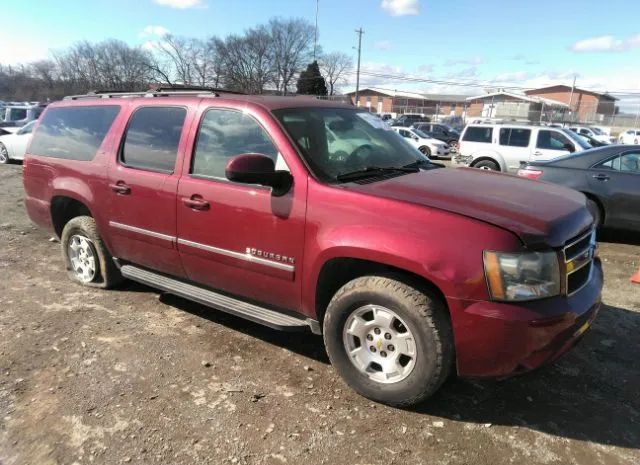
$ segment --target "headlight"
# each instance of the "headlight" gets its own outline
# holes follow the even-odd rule
[[[503,253],[485,250],[483,256],[485,273],[491,297],[495,300],[510,301],[522,301],[531,300],[553,296],[560,294],[560,274],[558,256],[556,252]]]

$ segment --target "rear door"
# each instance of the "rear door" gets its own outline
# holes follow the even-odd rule
[[[231,102],[210,107],[211,102],[205,102],[199,117],[199,126],[192,136],[191,158],[185,160],[177,196],[178,244],[183,265],[189,279],[215,289],[289,310],[299,309],[301,292],[301,267],[304,239],[307,181],[307,173],[293,172],[285,161],[285,156],[294,156],[279,126],[267,112],[252,112]],[[281,197],[273,196],[270,188],[254,185],[235,183],[226,179],[225,166],[231,158],[246,153],[259,153],[270,157],[275,161],[276,169],[290,171],[294,177],[294,185],[290,192]]]
[[[575,148],[575,144],[566,136],[560,132],[552,129],[539,129],[538,132],[534,149],[531,156],[531,160],[536,161],[551,160],[570,153],[567,149],[568,144]]]
[[[499,129],[498,143],[500,147],[499,151],[502,155],[509,171],[513,171],[518,169],[522,162],[528,162],[530,153],[531,129],[519,128],[513,128],[505,127]]]
[[[188,124],[192,115],[186,106],[173,105],[164,100],[150,101],[142,106],[137,106],[130,116],[119,146],[116,156],[112,157],[109,169],[109,228],[113,252],[116,257],[163,272],[178,276],[184,275],[177,249],[176,236],[176,197],[179,175],[177,168],[182,160],[186,141],[184,129]]]

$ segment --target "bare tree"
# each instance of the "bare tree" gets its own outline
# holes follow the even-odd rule
[[[311,61],[314,32],[314,27],[308,21],[301,19],[288,19],[274,18],[269,21],[268,28],[271,39],[274,73],[274,86],[284,95],[293,83],[294,76]]]
[[[342,82],[346,82],[345,73],[349,71],[353,66],[353,58],[342,52],[332,52],[321,57],[320,62],[320,68],[329,88],[329,95],[334,95],[337,85]]]

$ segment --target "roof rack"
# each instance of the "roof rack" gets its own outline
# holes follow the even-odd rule
[[[75,100],[93,98],[104,98],[151,97],[186,96],[190,95],[201,96],[208,96],[219,97],[221,93],[230,94],[243,94],[238,92],[215,88],[191,86],[161,86],[144,91],[110,90],[97,90],[91,91],[85,94],[66,96],[62,100]]]

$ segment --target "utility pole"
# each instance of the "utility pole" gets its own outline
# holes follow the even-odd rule
[[[355,31],[358,35],[358,49],[357,47],[358,52],[357,67],[356,84],[355,99],[356,107],[359,103],[359,84],[360,74],[361,52],[361,45],[363,30],[361,26],[359,29]]]
[[[573,112],[572,107],[574,90],[575,90],[576,79],[576,75],[574,75],[574,77],[570,95],[569,106],[570,117],[573,117]]]
[[[315,62],[316,60],[317,43],[318,31],[318,16],[319,4],[319,0],[316,0],[316,5],[315,24],[314,43],[313,56]]]

